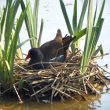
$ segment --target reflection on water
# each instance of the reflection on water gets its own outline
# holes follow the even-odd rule
[[[96,96],[91,96],[87,97],[87,101],[74,102],[72,101],[59,102],[55,102],[52,104],[39,103],[33,102],[28,102],[21,105],[14,101],[10,102],[4,102],[2,101],[0,105],[0,110],[109,110],[110,106],[109,102],[110,96],[110,94],[108,93],[104,94],[103,94],[99,96],[100,95]]]
[[[52,104],[48,104],[32,102],[28,102],[21,105],[17,103],[19,102],[17,101],[13,101],[7,102],[0,99],[0,110],[110,110],[110,96],[109,92],[106,93],[106,92],[99,96],[91,96],[87,97],[87,101],[75,102],[71,101],[61,102],[62,103],[56,102]],[[51,39],[55,36],[56,31],[59,27],[62,30],[63,36],[68,33],[67,30],[65,22],[62,14],[61,11],[59,3],[59,0],[40,0],[40,8],[39,12],[40,16],[39,23],[41,18],[45,19],[44,20],[44,29],[42,37],[42,43],[43,43]],[[99,40],[99,44],[102,44],[104,49],[104,52],[108,53],[110,50],[109,45],[110,39],[109,34],[110,36],[110,13],[109,9],[110,5],[110,0],[106,0],[106,4],[104,13],[103,17],[105,18],[104,25],[102,31],[101,36]],[[65,1],[67,10],[70,17],[71,19],[72,17],[72,12],[70,11],[73,11],[72,4],[73,6],[73,0],[63,0]],[[100,65],[109,64],[110,66],[110,56],[105,56],[104,60],[102,61],[98,61]],[[27,39],[26,35],[27,37],[26,31],[24,26],[23,29],[21,32],[21,38],[22,36],[24,37],[20,40],[24,40]],[[24,45],[23,50],[24,53],[27,53],[28,49],[29,49],[27,45],[28,44]],[[83,0],[78,0],[80,1],[78,4],[78,9],[80,10],[82,3]],[[100,3],[103,0],[99,0]],[[110,69],[107,70],[110,71]],[[105,87],[104,90],[105,92]],[[4,0],[3,1],[4,3]]]
[[[106,87],[102,88],[100,90],[102,94],[100,95],[93,96],[95,95],[93,95],[86,97],[87,101],[82,101],[78,102],[72,101],[59,102],[55,102],[52,104],[39,103],[35,102],[26,102],[22,104],[19,104],[18,101],[15,101],[13,100],[9,102],[10,101],[0,101],[0,110],[109,110],[110,106],[109,102],[110,96],[110,91],[107,91]]]
[[[89,97],[87,101],[81,101],[80,103],[78,102],[68,101],[59,103],[57,102],[56,104],[56,102],[52,104],[36,103],[29,102],[22,105],[20,105],[16,102],[17,103],[13,102],[5,102],[5,104],[1,104],[0,107],[1,109],[6,110],[15,110],[13,109],[18,110],[25,110],[23,109],[28,110],[74,110],[72,109],[77,110],[94,110],[98,104],[96,106],[93,101],[96,100],[98,103],[98,101],[100,97]]]

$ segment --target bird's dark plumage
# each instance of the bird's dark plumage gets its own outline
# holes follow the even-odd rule
[[[46,67],[44,66],[47,66],[42,64],[43,59],[43,55],[39,48],[34,48],[30,49],[26,58],[26,59],[30,58],[30,60],[28,64],[28,66],[33,67],[35,69],[42,69]]]
[[[72,40],[72,36],[68,36],[66,35],[63,39],[62,37],[63,47],[63,55],[66,56],[67,56],[67,51]]]

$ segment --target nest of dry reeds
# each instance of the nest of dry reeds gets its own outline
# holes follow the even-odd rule
[[[90,61],[86,75],[80,75],[80,64],[82,55],[81,54],[80,50],[77,50],[77,49],[72,53],[71,53],[64,63],[55,62],[50,64],[49,68],[44,70],[32,70],[26,69],[26,67],[20,65],[16,65],[15,68],[14,80],[13,89],[16,94],[17,94],[18,98],[21,103],[23,102],[24,97],[31,99],[36,99],[34,100],[40,101],[40,100],[52,103],[53,100],[60,100],[64,101],[66,99],[72,99],[76,101],[79,101],[83,99],[85,100],[86,99],[85,96],[86,94],[95,93],[97,94],[98,92],[94,85],[104,84],[105,84],[107,88],[107,81],[109,81],[105,76],[106,71],[100,67],[95,62],[94,58]]]

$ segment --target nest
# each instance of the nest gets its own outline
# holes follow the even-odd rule
[[[105,70],[98,66],[94,59],[94,57],[90,62],[88,68],[88,69],[85,75],[80,75],[80,64],[82,55],[81,54],[80,50],[77,50],[77,49],[72,53],[71,53],[64,63],[55,62],[53,63],[50,62],[50,65],[48,69],[42,70],[36,71],[38,70],[29,70],[24,66],[18,65],[16,64],[15,66],[14,83],[12,88],[11,89],[13,88],[14,93],[16,93],[21,104],[23,101],[24,97],[31,99],[37,100],[38,103],[40,101],[52,103],[54,99],[55,100],[59,100],[64,101],[66,98],[66,100],[71,99],[76,100],[74,101],[86,100],[85,94],[86,95],[87,94],[96,93],[94,94],[99,94],[99,92],[95,87],[96,84],[104,84],[107,88],[107,83],[110,80],[105,77],[105,73],[107,73]]]

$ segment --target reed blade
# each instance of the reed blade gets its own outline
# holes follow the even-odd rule
[[[64,18],[67,26],[68,32],[71,34],[69,35],[73,35],[73,32],[70,21],[69,22],[69,18],[67,14],[67,13],[63,0],[60,0],[60,4]]]
[[[101,32],[104,19],[102,17],[103,12],[105,4],[105,0],[103,0],[103,1],[100,12],[99,13],[96,25],[95,24],[94,22],[96,21],[96,17],[97,13],[96,14],[97,10],[97,5],[96,3],[96,7],[94,15],[91,14],[93,14],[92,9],[93,11],[93,0],[90,0],[89,3],[88,11],[88,15],[87,20],[88,18],[87,27],[87,32],[85,44],[84,49],[83,55],[81,61],[81,68],[80,66],[81,70],[81,74],[86,74],[87,66],[89,65],[89,61],[90,61],[95,51],[99,37]]]

